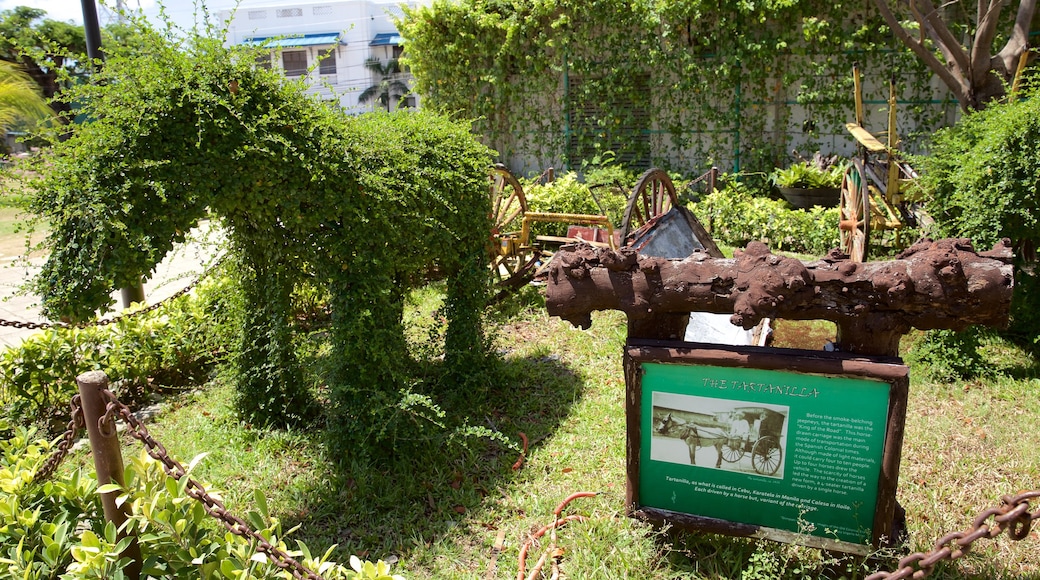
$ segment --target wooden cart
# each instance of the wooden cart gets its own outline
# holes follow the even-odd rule
[[[490,266],[500,290],[499,297],[529,282],[546,267],[555,249],[564,244],[582,241],[592,245],[614,249],[635,242],[641,233],[680,204],[674,184],[664,170],[655,168],[645,171],[637,181],[627,201],[620,229],[616,230],[605,212],[596,215],[584,214],[529,212],[525,193],[519,181],[504,165],[496,164],[490,169],[491,195],[492,245]],[[565,223],[570,225],[566,236],[532,236],[531,225],[537,222]],[[707,181],[709,190],[713,188],[717,170],[713,169],[692,182]],[[702,237],[710,239],[705,232]]]
[[[872,231],[895,230],[898,245],[900,230],[916,220],[908,210],[903,193],[910,182],[917,178],[917,174],[906,162],[898,149],[899,140],[896,130],[896,113],[897,105],[894,79],[890,83],[890,93],[888,103],[888,128],[886,142],[882,142],[863,127],[864,117],[861,78],[858,67],[853,67],[856,121],[845,125],[857,142],[857,152],[845,174],[841,188],[839,226],[841,250],[856,262],[866,262]]]

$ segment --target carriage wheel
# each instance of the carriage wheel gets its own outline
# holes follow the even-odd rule
[[[840,201],[840,242],[842,252],[849,256],[853,262],[865,262],[869,245],[870,225],[870,193],[862,163],[855,159],[853,165],[846,170],[842,183]]]
[[[626,206],[620,231],[622,245],[626,245],[628,236],[652,219],[666,213],[673,207],[678,205],[678,200],[675,188],[673,183],[665,171],[657,168],[653,168],[646,171],[638,180]]]
[[[522,221],[527,208],[527,202],[521,185],[503,164],[495,164],[489,172],[490,184],[491,210],[490,219],[492,223],[490,258],[490,266],[495,283],[505,291],[513,290],[529,282],[533,277],[539,256],[528,245],[521,237]]]
[[[777,439],[772,436],[763,436],[757,440],[752,450],[752,465],[756,472],[765,475],[772,475],[776,473],[782,462],[782,450]]]
[[[739,461],[743,456],[745,452],[744,447],[744,440],[739,438],[726,438],[721,449],[722,456],[725,461],[732,463]]]

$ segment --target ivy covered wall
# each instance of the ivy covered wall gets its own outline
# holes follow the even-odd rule
[[[727,2],[700,0],[512,0],[435,0],[432,5],[408,10],[398,25],[406,39],[409,64],[428,107],[478,120],[476,130],[513,170],[531,174],[549,166],[576,168],[608,149],[632,167],[660,166],[695,174],[716,165],[726,170],[765,171],[790,163],[790,150],[849,154],[854,146],[843,125],[854,118],[852,68],[857,61],[863,69],[868,115],[865,125],[876,134],[885,131],[889,77],[896,78],[899,106],[899,129],[911,151],[919,145],[919,137],[954,121],[957,107],[917,59],[895,42],[869,0],[780,0]]]

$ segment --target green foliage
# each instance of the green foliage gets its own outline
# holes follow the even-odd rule
[[[72,23],[45,18],[46,10],[24,6],[18,6],[12,9],[0,11],[0,60],[17,64],[37,82],[40,91],[47,100],[54,97],[71,82],[71,74],[90,70],[89,60],[85,58],[86,44],[83,27]],[[68,102],[52,101],[51,108],[58,112],[68,112],[72,109]]]
[[[91,370],[103,370],[114,381],[122,381],[122,397],[129,399],[159,389],[197,384],[205,379],[215,363],[221,361],[232,346],[229,338],[237,321],[227,299],[232,294],[229,279],[217,276],[201,283],[194,295],[174,301],[153,312],[123,318],[114,324],[101,327],[49,329],[27,338],[17,346],[8,347],[0,355],[0,399],[5,407],[4,416],[18,423],[50,418],[67,419],[67,402],[77,391],[76,376]]]
[[[34,184],[33,209],[49,221],[49,258],[35,282],[47,315],[84,319],[109,304],[111,289],[137,283],[199,219],[213,215],[223,219],[241,287],[242,324],[232,358],[243,419],[256,424],[293,424],[309,419],[314,408],[295,355],[296,322],[292,317],[292,292],[306,283],[329,291],[335,367],[327,376],[330,422],[363,439],[382,431],[386,415],[394,416],[411,380],[401,321],[403,295],[434,272],[447,277],[445,364],[458,378],[478,374],[486,350],[481,321],[489,277],[484,264],[488,231],[487,169],[492,155],[471,133],[469,125],[429,113],[410,112],[349,117],[305,93],[305,86],[255,64],[256,51],[243,47],[225,47],[215,30],[189,34],[185,39],[167,39],[140,22],[134,48],[113,47],[95,81],[71,89],[65,98],[81,103],[91,122],[75,126],[70,135],[52,135],[53,150],[41,160],[48,168]],[[464,380],[444,387],[467,388]]]
[[[936,233],[943,237],[969,237],[980,247],[990,247],[1002,238],[1011,238],[1018,246],[1035,247],[1040,243],[1040,198],[1035,194],[1040,188],[1040,100],[1038,91],[1033,97],[1007,104],[994,104],[983,110],[965,115],[955,126],[937,132],[931,144],[931,154],[917,160],[922,172],[921,185],[930,197],[926,208],[936,221]]]
[[[936,134],[933,141],[930,155],[916,160],[922,171],[921,185],[928,198],[926,209],[935,220],[934,236],[970,238],[978,249],[987,249],[1004,237],[1011,239],[1016,249],[1018,287],[1012,304],[1012,332],[1030,337],[1037,337],[1040,321],[1036,315],[1040,308],[1040,296],[1030,273],[1036,260],[1036,249],[1040,242],[1040,135],[1040,93],[1035,90],[1027,98],[1012,103],[992,104],[983,110],[965,115],[957,124]]]
[[[31,79],[12,63],[0,60],[0,135],[6,135],[7,131],[13,129],[20,122],[30,122],[40,119],[46,119],[51,115],[51,111],[47,106],[45,99],[40,95],[37,85]],[[0,143],[0,154],[5,153],[6,139]]]
[[[507,159],[527,158],[542,166],[563,161],[571,168],[610,150],[627,166],[665,166],[696,175],[714,164],[731,163],[742,171],[768,171],[779,165],[793,147],[814,150],[845,132],[844,123],[853,118],[852,64],[859,61],[864,72],[867,102],[887,97],[888,76],[896,75],[900,86],[900,124],[920,132],[902,136],[909,145],[941,124],[946,104],[936,102],[930,74],[914,55],[895,41],[871,3],[806,0],[751,2],[575,0],[502,2],[438,0],[429,5],[407,9],[397,26],[408,42],[407,62],[425,106],[479,120],[476,130]],[[878,114],[872,124],[885,123]]]
[[[36,439],[35,430],[19,427],[11,431],[6,430],[0,444],[0,568],[8,578],[56,579],[72,561],[71,550],[77,543],[76,536],[80,529],[100,531],[103,520],[101,506],[96,493],[96,481],[77,472],[67,478],[39,484],[33,483],[33,476],[54,447],[46,441]]]
[[[924,371],[931,380],[939,382],[950,382],[984,376],[987,372],[987,366],[980,351],[982,330],[976,327],[971,327],[966,330],[958,332],[950,330],[932,330],[925,334],[924,338],[918,341],[906,355],[908,363]]]
[[[762,241],[774,250],[781,250],[821,256],[838,246],[837,208],[814,207],[808,210],[792,210],[786,202],[774,200],[754,193],[751,188],[725,175],[718,190],[692,206],[693,212],[703,223],[717,242],[741,248],[751,241]]]
[[[580,182],[575,172],[568,172],[558,176],[553,182],[525,187],[529,212],[536,212],[582,214],[593,215],[607,215],[615,228],[620,226],[627,201],[625,188],[620,190],[611,182],[601,182],[603,187],[592,188],[590,182]],[[536,222],[532,226],[532,235],[565,236],[568,224]],[[609,174],[600,176],[613,180]]]
[[[771,176],[771,180],[777,187],[786,188],[804,188],[808,189],[825,188],[840,188],[846,166],[842,164],[836,164],[823,168],[810,161],[803,161],[791,165],[787,168],[775,170]]]
[[[5,407],[4,416],[19,422],[26,422],[41,416],[61,415],[71,396],[77,392],[75,377],[84,372],[99,369],[101,365],[100,357],[101,337],[98,329],[50,329],[28,338],[16,347],[9,347],[0,354],[0,390]]]
[[[122,579],[129,560],[119,555],[130,540],[121,537],[115,526],[103,519],[99,493],[119,492],[118,502],[132,510],[125,529],[137,536],[143,557],[142,572],[145,576],[178,579],[222,580],[240,578],[271,579],[287,577],[257,546],[255,542],[227,532],[185,493],[187,477],[178,481],[164,472],[161,465],[143,451],[129,461],[124,473],[126,488],[114,484],[98,487],[95,479],[76,469],[69,477],[34,484],[33,477],[53,446],[36,438],[33,429],[17,428],[0,442],[0,567],[9,578],[83,580]],[[279,520],[268,512],[266,499],[258,490],[254,495],[255,509],[246,512],[244,520],[272,544],[330,580],[402,579],[389,574],[389,567],[381,561],[375,564],[351,557],[352,570],[329,560],[334,546],[317,556],[300,540],[289,546]],[[202,484],[210,494],[220,494],[212,487]]]

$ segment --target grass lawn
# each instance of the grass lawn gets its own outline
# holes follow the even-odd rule
[[[392,457],[329,456],[320,425],[294,432],[258,430],[237,421],[230,406],[232,391],[218,379],[205,387],[167,400],[164,413],[149,427],[174,455],[186,461],[200,453],[208,453],[194,474],[223,491],[230,509],[240,512],[251,504],[254,487],[265,491],[273,512],[289,525],[303,524],[296,535],[313,548],[338,544],[337,560],[345,561],[350,554],[396,561],[395,572],[410,578],[516,578],[518,550],[531,533],[552,522],[554,506],[575,491],[595,491],[599,496],[574,500],[563,513],[588,516],[559,530],[564,577],[589,579],[642,578],[817,578],[826,571],[833,576],[864,577],[866,568],[860,558],[845,559],[813,549],[704,534],[686,534],[659,530],[625,516],[625,456],[624,381],[620,363],[626,323],[621,313],[596,314],[592,328],[584,332],[546,315],[536,291],[531,289],[495,322],[500,361],[477,404],[446,409],[449,417],[461,417],[518,441],[522,431],[532,443],[520,469],[516,449],[478,439],[440,449],[404,444]],[[952,384],[928,382],[914,369],[898,496],[906,509],[912,550],[928,550],[941,535],[966,528],[981,510],[999,504],[1000,495],[1040,487],[1040,432],[1035,428],[1040,407],[1040,374],[1032,357],[1004,341],[990,339],[983,352],[996,370],[993,377]],[[980,540],[963,560],[939,565],[932,578],[1040,578],[1040,536],[1034,530],[1024,542]],[[418,294],[408,313],[417,357],[424,354],[439,294],[429,290]],[[827,326],[783,323],[777,333],[792,347],[827,335]],[[318,369],[325,350],[320,333],[312,336],[311,360]],[[531,548],[529,570],[548,543],[548,534]],[[498,536],[505,538],[502,553],[492,556]],[[141,446],[128,440],[127,453],[138,453]]]

